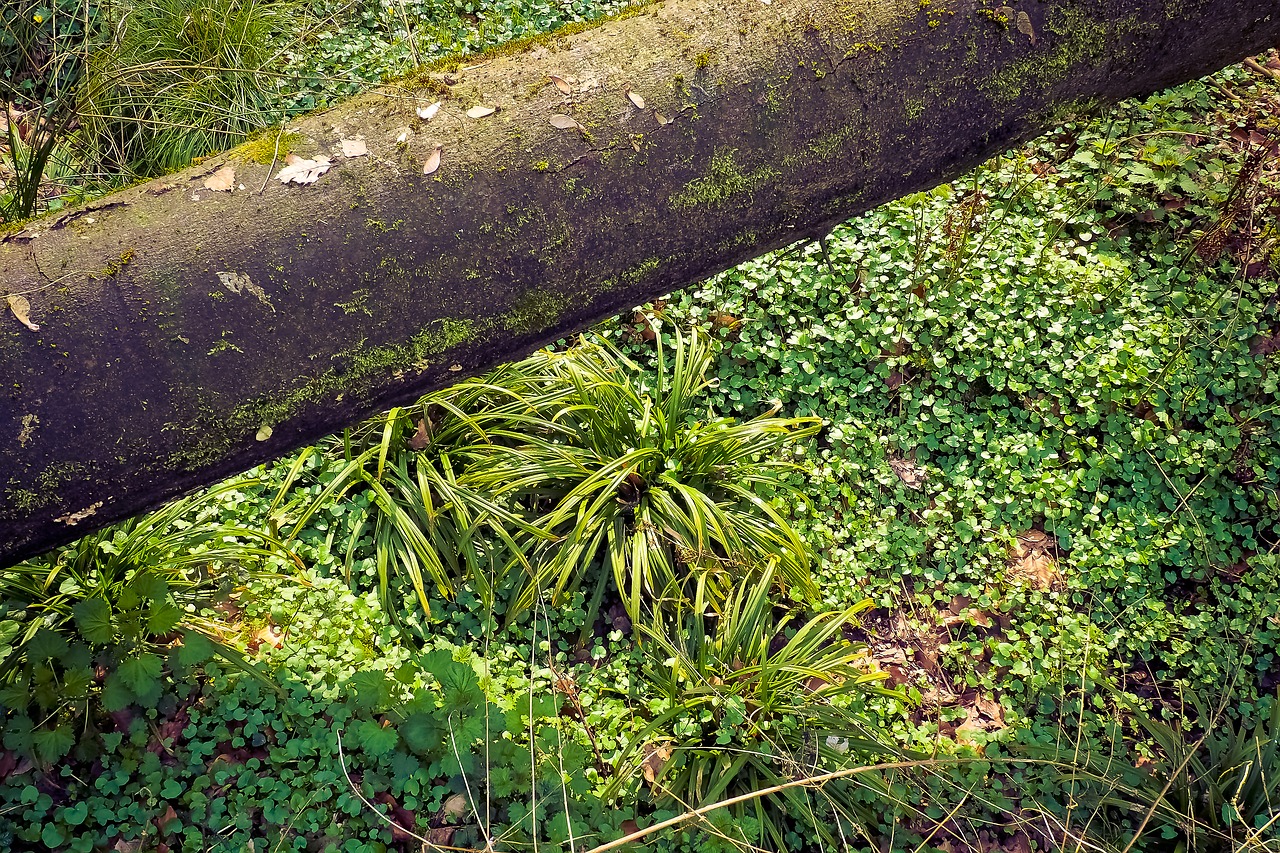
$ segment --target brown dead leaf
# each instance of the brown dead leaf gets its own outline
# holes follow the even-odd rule
[[[438,145],[428,157],[424,164],[423,175],[430,175],[436,172],[440,166],[442,154],[442,147]]]
[[[306,159],[294,154],[288,154],[285,160],[286,164],[276,176],[283,183],[293,182],[300,184],[308,184],[313,183],[331,167],[331,161],[327,156],[319,155],[314,159]]]
[[[641,110],[645,109],[645,101],[642,96],[635,92],[628,90],[626,94],[628,99],[636,108]]]
[[[358,139],[342,139],[340,143],[343,155],[349,158],[365,156],[368,154],[367,146],[364,140]]]
[[[651,744],[645,747],[645,756],[641,768],[643,776],[650,785],[656,785],[656,780],[673,754],[673,749],[670,743]]]
[[[166,827],[178,819],[176,811],[171,804],[166,806],[164,811],[155,820],[155,824],[162,835],[166,832]]]
[[[477,105],[468,110],[466,114],[470,119],[478,119],[486,117],[496,112],[496,107],[481,105]]]
[[[229,164],[223,166],[213,173],[204,180],[203,185],[207,190],[218,192],[230,192],[234,190],[235,184],[235,167]]]
[[[1057,549],[1057,542],[1056,538],[1039,529],[1031,529],[1018,535],[1010,554],[1009,575],[1014,581],[1033,585],[1042,591],[1048,591],[1054,588],[1061,579],[1054,556]]]
[[[30,317],[31,306],[29,301],[26,297],[19,294],[11,294],[7,296],[7,302],[12,312],[18,321],[32,331],[39,331],[40,326],[32,321]]]
[[[550,79],[552,82],[561,93],[567,95],[572,93],[572,87],[567,81],[560,77],[555,75],[550,75]]]
[[[445,847],[451,846],[458,827],[454,826],[443,826],[429,829],[426,837],[429,844]]]
[[[582,125],[570,116],[564,114],[556,113],[549,116],[549,123],[554,127],[558,129],[582,129]]]
[[[408,441],[408,445],[412,450],[419,451],[424,450],[430,443],[430,437],[428,432],[426,420],[421,418],[417,424],[417,429],[414,435]]]
[[[672,123],[673,119],[667,117],[661,113],[655,112],[654,114],[655,118],[660,126],[664,126]]]
[[[634,819],[623,820],[619,827],[624,837],[627,836],[632,835],[640,831],[640,827]]]
[[[897,457],[888,459],[891,468],[907,488],[918,490],[922,488],[928,477],[926,469],[906,459]]]

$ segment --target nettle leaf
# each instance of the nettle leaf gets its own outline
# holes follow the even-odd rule
[[[126,687],[136,694],[142,694],[150,691],[159,679],[163,665],[161,658],[152,653],[143,653],[135,657],[125,660],[119,665],[118,674]]]
[[[62,691],[65,697],[69,699],[81,699],[88,695],[89,688],[93,679],[93,670],[88,667],[77,667],[64,672]]]
[[[384,727],[377,721],[360,721],[353,726],[353,730],[361,744],[365,753],[373,757],[378,758],[385,756],[393,750],[399,741],[399,737],[395,729],[391,727]]]
[[[348,698],[358,709],[371,710],[385,706],[391,700],[390,687],[384,672],[377,670],[366,670],[355,673],[345,683]]]
[[[183,611],[170,601],[157,601],[152,604],[146,625],[147,632],[153,635],[162,635],[170,632],[179,625],[184,615]]]
[[[169,589],[168,584],[161,578],[149,573],[143,573],[134,577],[130,584],[135,593],[142,599],[154,602],[162,602],[168,597]]]
[[[93,597],[81,601],[73,607],[75,621],[82,637],[89,642],[99,644],[110,644],[116,635],[109,603],[103,598]]]
[[[101,702],[103,709],[108,713],[123,710],[134,700],[135,694],[125,683],[119,672],[113,672],[106,678],[101,696]]]
[[[36,731],[32,736],[32,746],[36,757],[45,762],[54,762],[67,754],[75,743],[75,735],[68,726],[59,726],[52,729],[44,729]]]
[[[416,754],[427,756],[439,753],[444,744],[446,733],[434,716],[425,712],[419,712],[410,715],[398,728],[399,733],[408,748]]]
[[[216,648],[212,640],[202,633],[194,630],[188,630],[184,632],[182,644],[177,653],[178,663],[184,666],[190,666],[205,662],[214,655]]]
[[[28,660],[45,660],[59,658],[68,651],[68,643],[63,636],[48,628],[42,627],[34,635],[26,647]]]

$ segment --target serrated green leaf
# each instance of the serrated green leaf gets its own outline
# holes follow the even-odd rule
[[[385,673],[379,670],[366,670],[355,673],[345,682],[344,687],[348,698],[358,709],[371,710],[385,706],[390,701],[390,690]]]
[[[178,650],[177,657],[180,664],[184,666],[190,666],[205,662],[213,656],[216,647],[208,637],[199,631],[189,630],[184,632],[182,644]]]
[[[151,606],[146,625],[147,633],[154,635],[163,635],[168,633],[179,625],[184,616],[183,611],[171,602],[165,601],[155,601]]]
[[[393,750],[399,741],[399,737],[395,729],[391,727],[384,727],[376,721],[365,721],[357,722],[353,728],[365,753],[375,758],[385,756]]]
[[[105,711],[112,712],[122,710],[133,702],[136,694],[126,685],[118,672],[113,672],[106,678],[101,696],[101,702]]]
[[[437,754],[443,746],[445,734],[442,728],[434,716],[425,712],[410,714],[398,728],[400,735],[409,749],[419,755],[428,756]]]
[[[118,673],[124,685],[135,694],[141,694],[150,690],[158,680],[162,670],[163,664],[161,658],[152,653],[143,653],[137,656],[123,661],[118,668]]]
[[[143,572],[134,577],[129,586],[141,599],[156,602],[164,601],[168,596],[169,589],[168,585],[164,580],[149,572]]]
[[[44,762],[54,762],[67,754],[75,743],[75,736],[68,725],[34,731],[32,738],[33,750],[37,758]]]
[[[93,671],[88,667],[77,667],[72,669],[68,669],[64,674],[62,692],[67,699],[81,699],[87,696],[93,679]]]
[[[92,597],[81,601],[73,607],[74,618],[81,635],[87,642],[99,644],[110,644],[115,637],[115,629],[109,603],[101,597]]]
[[[45,660],[58,658],[67,652],[68,644],[65,638],[60,634],[46,627],[41,627],[26,645],[28,660]]]

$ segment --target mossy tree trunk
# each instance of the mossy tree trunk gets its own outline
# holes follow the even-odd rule
[[[446,74],[429,74],[357,99],[189,169],[0,237],[0,290],[30,302],[30,328],[7,311],[0,322],[0,563],[18,559],[265,460],[385,408],[512,358],[590,323],[779,246],[819,234],[850,215],[949,178],[1070,113],[1200,76],[1280,40],[1276,0],[1025,0],[1014,5],[926,0],[668,0],[592,30],[533,43]],[[274,178],[286,155],[332,157],[333,166],[312,185],[284,184]],[[234,192],[211,191],[204,185],[222,166],[234,167]],[[362,139],[369,154],[344,157],[342,139]],[[427,122],[414,113],[439,99],[443,107]],[[468,117],[477,105],[495,108],[491,115]]]

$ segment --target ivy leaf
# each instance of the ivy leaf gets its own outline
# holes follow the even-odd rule
[[[58,726],[54,728],[38,730],[32,736],[33,750],[37,758],[44,762],[52,762],[64,757],[75,743],[74,733],[66,726]]]
[[[163,664],[161,659],[153,653],[143,653],[135,657],[125,660],[119,666],[118,673],[125,686],[132,690],[134,694],[142,694],[149,691],[158,680],[161,673]]]
[[[93,597],[81,601],[73,607],[74,617],[82,637],[90,643],[103,644],[110,644],[116,635],[109,603],[101,597]]]

